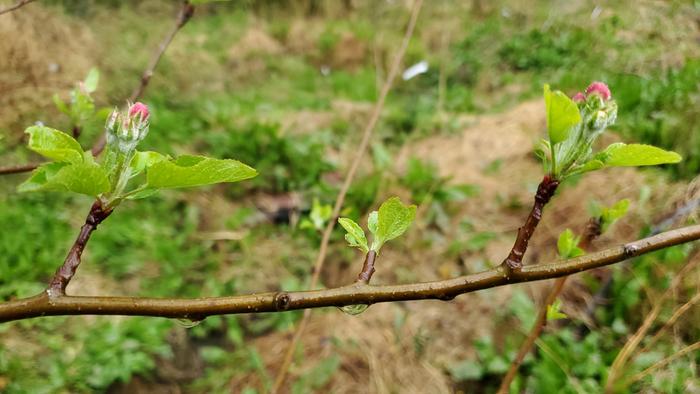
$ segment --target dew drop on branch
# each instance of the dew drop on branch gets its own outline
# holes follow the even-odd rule
[[[179,325],[185,328],[192,328],[200,324],[203,320],[203,319],[197,320],[199,319],[179,318],[177,319],[176,319]]]
[[[352,316],[361,314],[363,312],[368,309],[369,305],[365,304],[356,304],[352,305],[349,305],[337,308],[339,309],[343,312],[347,314]]]

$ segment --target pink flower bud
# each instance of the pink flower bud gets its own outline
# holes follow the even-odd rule
[[[585,101],[586,100],[586,96],[582,93],[581,92],[577,92],[572,98],[573,101],[577,103],[580,103]]]
[[[137,102],[130,106],[129,111],[129,116],[133,118],[138,116],[142,121],[146,121],[150,115],[148,107],[144,104],[140,102]]]
[[[605,100],[611,99],[611,94],[610,90],[606,84],[602,82],[595,81],[591,83],[585,91],[586,95],[597,94],[601,96]]]

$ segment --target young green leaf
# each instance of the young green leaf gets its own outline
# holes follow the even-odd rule
[[[239,161],[227,159],[221,160],[202,156],[184,155],[173,161],[167,160],[154,163],[147,171],[147,183],[150,188],[181,188],[207,185],[226,182],[236,182],[257,176],[257,171]]]
[[[629,199],[622,199],[610,207],[602,209],[600,217],[601,225],[601,232],[605,232],[608,228],[627,213],[630,203]]]
[[[55,105],[58,110],[65,114],[70,114],[70,111],[66,104],[60,97],[58,94],[54,94],[53,97],[53,101]]]
[[[568,136],[570,129],[581,121],[581,116],[577,105],[570,98],[560,91],[551,91],[549,85],[544,85],[544,96],[546,108],[546,117],[549,139],[552,146],[565,140]]]
[[[546,319],[548,321],[553,320],[564,319],[569,317],[561,311],[561,301],[557,298],[552,304],[547,306]]]
[[[80,163],[83,162],[83,151],[81,146],[72,136],[57,130],[43,126],[31,126],[24,131],[30,135],[28,146],[30,149],[46,157],[58,162]]]
[[[570,229],[567,229],[560,234],[557,244],[558,253],[562,259],[567,259],[580,256],[584,254],[584,251],[578,247],[579,240]]]
[[[158,189],[151,188],[145,187],[147,188],[140,189],[126,194],[125,199],[132,200],[134,200],[146,198],[151,196],[155,194],[160,190]]]
[[[92,93],[96,91],[99,79],[99,71],[95,68],[91,68],[86,77],[83,83],[84,88],[87,93]]]
[[[380,207],[376,216],[376,226],[371,225],[370,232],[374,226],[374,237],[371,249],[378,252],[384,243],[401,235],[406,231],[412,222],[415,216],[416,209],[415,205],[405,206],[398,197],[392,197],[383,203]]]
[[[311,211],[309,215],[309,218],[313,227],[318,230],[322,230],[327,221],[329,220],[332,214],[332,206],[328,204],[321,204],[317,198],[314,198]]]
[[[341,226],[347,231],[345,238],[351,247],[357,247],[365,253],[369,252],[368,243],[365,234],[361,227],[355,222],[351,219],[347,218],[339,218],[338,221]]]
[[[91,163],[77,163],[73,164],[63,163],[48,163],[41,166],[34,171],[29,179],[18,186],[19,192],[44,191],[68,191],[92,196],[96,196],[109,191],[110,185],[105,172],[100,166],[93,162]]]
[[[376,211],[372,211],[368,216],[368,222],[367,220],[368,228],[371,233],[376,235],[378,226],[378,212]]]
[[[598,155],[603,163],[608,167],[623,166],[644,166],[674,163],[680,162],[683,158],[678,154],[671,151],[667,151],[652,145],[615,143],[610,145],[602,152]]]
[[[151,151],[137,151],[134,155],[130,163],[132,177],[142,172],[156,163],[162,161],[169,160],[170,158],[157,152]]]

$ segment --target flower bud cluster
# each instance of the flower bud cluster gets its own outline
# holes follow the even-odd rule
[[[122,153],[126,154],[133,151],[138,143],[145,138],[149,130],[149,123],[148,121],[150,114],[147,106],[142,103],[138,102],[130,105],[125,114],[116,109],[111,114],[106,121],[107,141],[108,145],[116,147]]]
[[[581,112],[584,126],[587,129],[585,134],[593,138],[597,137],[606,128],[615,122],[617,115],[617,105],[613,99],[610,90],[605,83],[596,81],[590,84],[585,91],[585,94],[580,92],[572,97],[573,101],[577,103]]]
[[[581,121],[570,133],[566,140],[551,149],[556,149],[556,155],[558,159],[555,175],[565,174],[570,169],[586,161],[592,153],[592,146],[599,135],[609,126],[615,122],[617,115],[617,105],[613,99],[610,90],[604,82],[592,82],[584,92],[578,92],[572,97],[572,101],[577,104],[581,117]]]

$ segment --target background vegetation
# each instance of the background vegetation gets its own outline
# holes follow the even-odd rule
[[[694,178],[700,168],[700,116],[699,5],[693,1],[629,2],[441,1],[425,2],[404,66],[427,61],[428,72],[399,82],[391,92],[368,159],[350,191],[343,215],[358,219],[388,196],[397,194],[420,205],[416,223],[404,240],[384,250],[375,280],[384,283],[445,278],[490,267],[501,261],[529,206],[540,172],[531,150],[544,129],[543,106],[539,97],[543,82],[573,94],[593,80],[607,81],[620,107],[618,123],[610,140],[644,142],[675,150],[686,158],[680,165],[648,170],[609,170],[566,183],[546,211],[527,261],[555,259],[556,236],[567,227],[582,232],[591,206],[630,198],[632,209],[594,248],[632,239],[664,226],[695,219],[673,213],[699,198]],[[201,190],[166,192],[155,198],[122,205],[96,232],[70,290],[74,293],[155,296],[213,296],[257,291],[307,288],[319,239],[318,212],[332,203],[404,27],[410,1],[230,1],[200,7],[169,48],[144,98],[153,116],[147,146],[169,154],[198,153],[239,159],[255,167],[261,175],[253,181]],[[0,391],[9,393],[98,392],[265,392],[273,379],[300,312],[209,318],[197,325],[150,318],[84,317],[39,319],[0,325]],[[464,295],[448,303],[433,301],[373,306],[357,317],[326,309],[314,315],[291,373],[290,392],[493,392],[533,320],[544,284],[525,284]],[[118,106],[136,84],[152,50],[171,25],[178,6],[166,1],[94,1],[40,1],[0,17],[0,122],[0,159],[4,165],[37,160],[23,146],[24,128],[37,121],[68,131],[71,122],[53,106],[52,94],[63,97],[94,65],[102,71],[97,106]],[[659,299],[680,267],[700,258],[690,244],[653,254],[613,268],[576,276],[561,299],[567,318],[549,324],[533,355],[527,358],[513,390],[600,393],[614,356]],[[20,298],[40,291],[64,256],[90,204],[89,199],[52,194],[16,194],[15,188],[27,175],[0,177],[0,299]],[[698,307],[691,310],[644,351],[637,352],[625,373],[632,376],[700,338]],[[631,386],[634,391],[679,393],[700,390],[696,352],[677,359]],[[351,281],[361,263],[359,255],[345,247],[338,227],[322,280],[328,287]],[[698,291],[698,269],[693,267],[662,308],[658,328]],[[89,147],[103,129],[99,120],[83,131],[80,142]]]

